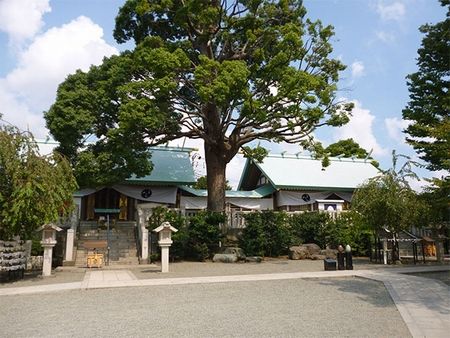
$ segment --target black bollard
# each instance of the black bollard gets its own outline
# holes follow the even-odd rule
[[[345,249],[345,258],[346,262],[345,263],[345,269],[348,270],[353,270],[352,255],[351,249],[350,245],[347,245]]]
[[[345,268],[344,260],[345,254],[346,253],[340,252],[337,253],[338,270],[344,270]]]

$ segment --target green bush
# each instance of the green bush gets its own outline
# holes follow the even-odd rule
[[[188,235],[186,248],[187,248],[186,257],[202,261],[206,259],[211,258],[214,253],[218,251],[219,247],[219,242],[224,238],[220,229],[220,224],[224,223],[226,219],[225,215],[223,213],[213,212],[205,212],[201,212],[190,218],[187,230]]]
[[[318,245],[322,248],[325,248],[327,244],[327,226],[330,220],[328,213],[310,212],[305,212],[305,213],[290,215],[289,222],[292,233],[292,244],[297,245],[307,243],[314,243]]]
[[[350,245],[354,254],[358,256],[369,256],[372,237],[372,232],[360,221],[360,217],[354,212],[349,212],[347,213],[343,213],[334,220],[330,220],[327,225],[326,236],[328,245],[335,248],[340,244],[343,245]]]
[[[152,209],[152,214],[148,220],[148,228],[150,232],[159,226],[164,222],[168,222],[179,231],[171,235],[172,236],[173,243],[170,249],[170,255],[171,259],[181,259],[185,258],[187,250],[188,240],[188,231],[186,225],[186,218],[176,211],[163,207],[156,207]],[[159,259],[159,252],[156,254],[154,254],[152,259]]]
[[[244,228],[239,240],[240,246],[247,255],[272,256],[277,256],[281,254],[286,253],[291,242],[291,232],[288,225],[286,214],[282,212],[266,211],[261,212],[256,212],[245,215],[246,223],[246,227]]]

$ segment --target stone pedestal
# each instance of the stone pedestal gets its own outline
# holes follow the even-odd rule
[[[43,265],[42,276],[51,276],[52,262],[53,247],[54,247],[56,243],[45,243],[41,242],[41,243],[44,248]]]
[[[171,244],[163,244],[159,243],[159,244],[161,248],[161,271],[162,273],[166,273],[169,272],[169,248]]]

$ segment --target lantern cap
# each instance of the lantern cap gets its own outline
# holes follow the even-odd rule
[[[59,232],[60,231],[64,230],[56,225],[57,224],[50,223],[46,224],[45,224],[38,228],[39,231],[47,230],[52,229]]]
[[[158,233],[159,232],[163,230],[169,229],[170,230],[173,232],[177,232],[179,230],[171,226],[169,222],[163,222],[160,226],[154,229],[153,231]]]

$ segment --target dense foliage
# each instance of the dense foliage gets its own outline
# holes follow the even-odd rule
[[[179,230],[172,235],[173,244],[170,249],[170,254],[173,259],[194,259],[200,261],[211,258],[213,254],[219,252],[219,243],[222,239],[222,233],[219,226],[225,222],[225,217],[222,213],[201,212],[192,217],[188,218],[184,217],[177,211],[162,207],[153,208],[152,214],[149,218],[148,222],[150,231],[154,229],[166,221]]]
[[[297,244],[308,243],[315,243],[324,248],[326,245],[326,233],[327,225],[330,221],[329,215],[327,213],[310,212],[306,213],[293,215],[290,219],[290,225],[292,230],[293,236],[293,243]]]
[[[35,231],[39,226],[49,222],[56,222],[59,216],[67,215],[72,209],[72,193],[78,188],[69,163],[64,157],[57,153],[45,156],[39,154],[38,147],[32,135],[28,132],[23,132],[14,127],[6,126],[0,126],[0,239],[8,239],[17,235],[24,239],[32,238]]]
[[[393,155],[393,164],[392,168],[373,178],[366,183],[360,186],[355,192],[352,199],[352,209],[359,213],[363,222],[369,226],[376,234],[385,231],[391,234],[394,241],[401,230],[407,230],[413,226],[420,227],[427,225],[428,207],[410,187],[407,179],[410,177],[416,177],[412,170],[412,166],[416,163],[408,159],[397,172],[396,166],[400,157],[406,157],[401,155],[396,155],[394,150]],[[394,256],[394,259],[399,258]]]
[[[368,158],[373,160],[371,162],[375,167],[379,167],[379,163],[372,158],[369,153],[351,138],[349,139],[344,139],[330,145],[324,149],[324,153],[329,156],[335,157],[337,156],[349,158],[350,157],[354,157],[362,159]]]
[[[265,211],[263,212],[256,212],[245,215],[246,226],[243,230],[239,244],[246,254],[250,255],[271,256],[277,256],[281,254],[285,254],[291,242],[291,234],[287,219],[287,215],[282,212]]]
[[[339,245],[345,245],[350,244],[355,255],[368,255],[372,238],[372,232],[363,226],[358,215],[350,212],[341,214],[338,218],[332,219],[327,213],[319,212],[309,212],[290,215],[284,212],[274,211],[265,211],[263,212],[256,212],[246,215],[246,225],[240,237],[239,245],[247,255],[276,256],[287,253],[289,246],[310,243],[314,243],[318,245],[323,249],[328,247],[335,248]]]
[[[195,189],[207,190],[207,178],[206,176],[202,176],[198,178],[197,181],[193,186],[194,190]],[[225,190],[232,190],[232,188],[229,184],[229,182],[230,181],[226,180],[225,185]]]
[[[105,59],[102,65],[93,67],[86,73],[80,71],[70,76],[59,86],[56,101],[45,115],[50,132],[60,144],[60,150],[70,158],[76,169],[77,177],[82,185],[98,185],[112,183],[125,179],[132,173],[143,175],[150,172],[148,146],[162,144],[180,137],[202,139],[204,143],[208,189],[208,210],[223,211],[225,203],[225,169],[230,160],[242,149],[247,156],[258,157],[265,154],[261,148],[251,149],[245,145],[258,139],[301,144],[305,148],[313,148],[315,144],[312,133],[319,125],[339,126],[347,122],[353,104],[341,102],[336,97],[339,72],[346,68],[340,61],[331,57],[333,28],[306,18],[306,11],[300,0],[236,0],[232,1],[178,0],[128,0],[120,10],[116,20],[114,36],[120,44],[134,39],[135,49]],[[88,145],[83,142],[92,134],[97,142]]]
[[[450,0],[441,0],[442,6],[446,7],[447,12],[445,20],[434,25],[427,24],[420,27],[420,31],[425,34],[418,52],[418,72],[411,74],[407,77],[407,83],[410,94],[410,100],[407,106],[403,111],[403,118],[413,122],[404,130],[409,136],[407,140],[419,154],[420,158],[426,161],[430,170],[450,169],[450,97],[449,93],[450,75]]]

